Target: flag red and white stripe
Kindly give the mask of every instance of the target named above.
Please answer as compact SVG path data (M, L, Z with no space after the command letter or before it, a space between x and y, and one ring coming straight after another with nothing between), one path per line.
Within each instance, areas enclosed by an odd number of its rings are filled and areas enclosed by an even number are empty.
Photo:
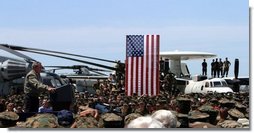
M129 96L133 95L133 93L135 93L140 96L145 95L154 96L159 94L159 50L160 36L158 35L127 35L126 38L126 74L125 72L126 77L125 78L126 82L125 86L126 94Z

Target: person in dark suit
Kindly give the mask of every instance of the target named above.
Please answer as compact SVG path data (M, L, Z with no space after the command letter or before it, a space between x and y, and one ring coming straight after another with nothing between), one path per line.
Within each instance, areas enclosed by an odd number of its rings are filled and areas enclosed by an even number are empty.
M204 59L202 65L202 75L208 76L207 75L207 64L206 59Z
M214 77L215 69L215 60L213 58L211 65L211 76Z

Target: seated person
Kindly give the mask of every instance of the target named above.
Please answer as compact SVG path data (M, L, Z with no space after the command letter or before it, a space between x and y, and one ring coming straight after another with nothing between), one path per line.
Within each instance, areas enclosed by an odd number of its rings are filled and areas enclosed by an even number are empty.
M50 106L49 101L48 99L44 99L41 107L39 107L38 112L41 113L48 113L53 111L52 107Z

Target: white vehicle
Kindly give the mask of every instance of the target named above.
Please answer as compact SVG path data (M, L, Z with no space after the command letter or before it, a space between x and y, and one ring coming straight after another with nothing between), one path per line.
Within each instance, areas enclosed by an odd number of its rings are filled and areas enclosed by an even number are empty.
M188 85L186 87L184 92L187 94L190 93L206 93L211 92L222 93L233 92L233 91L230 87L229 88L227 83L224 79L218 78L214 78L212 79L207 79L200 81L190 80Z

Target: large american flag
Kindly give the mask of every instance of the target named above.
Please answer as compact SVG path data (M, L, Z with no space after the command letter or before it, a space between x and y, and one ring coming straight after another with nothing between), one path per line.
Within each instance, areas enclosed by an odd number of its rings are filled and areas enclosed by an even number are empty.
M135 93L140 96L142 95L146 95L153 96L159 94L159 43L160 36L158 35L127 35L126 38L126 73L125 81L126 79L125 89L128 96L134 95L132 94Z

